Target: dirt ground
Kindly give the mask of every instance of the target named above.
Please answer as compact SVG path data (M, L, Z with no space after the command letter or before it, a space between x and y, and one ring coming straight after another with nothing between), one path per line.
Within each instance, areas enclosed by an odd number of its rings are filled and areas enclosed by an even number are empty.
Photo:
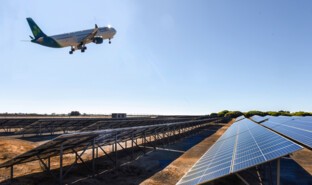
M34 148L38 145L37 144L32 142L22 140L11 138L4 137L0 137L0 150L1 148L0 157L0 163L2 163L8 160L13 158L15 156L21 154Z
M292 154L291 157L293 159L311 175L312 175L312 151L308 149L305 148L301 150Z

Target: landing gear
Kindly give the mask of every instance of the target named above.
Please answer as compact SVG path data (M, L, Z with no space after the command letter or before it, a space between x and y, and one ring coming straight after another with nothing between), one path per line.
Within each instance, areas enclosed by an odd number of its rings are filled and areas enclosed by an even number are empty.
M75 52L75 47L72 46L70 52L69 50L69 54L73 54L74 50Z
M111 39L109 39L109 44L111 44Z
M85 46L84 45L81 49L82 54L84 52L86 52L84 51L88 48Z

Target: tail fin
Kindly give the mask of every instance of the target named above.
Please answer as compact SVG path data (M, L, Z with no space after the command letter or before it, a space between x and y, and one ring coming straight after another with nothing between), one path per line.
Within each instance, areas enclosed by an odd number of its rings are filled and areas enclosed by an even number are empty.
M40 28L38 26L33 20L32 18L27 18L27 21L30 27L30 30L31 28L33 34L35 38L36 39L40 37L46 37L46 33L45 35Z

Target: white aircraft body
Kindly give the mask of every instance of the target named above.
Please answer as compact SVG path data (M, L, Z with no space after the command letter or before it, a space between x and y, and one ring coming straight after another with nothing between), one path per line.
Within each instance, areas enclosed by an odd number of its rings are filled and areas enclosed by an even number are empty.
M30 36L31 40L31 42L39 44L45 46L55 48L71 47L71 50L68 52L72 55L75 50L81 50L81 52L84 52L87 48L85 45L90 43L101 44L103 43L103 40L107 39L109 40L109 44L111 44L111 40L114 36L116 34L116 30L112 27L108 26L109 27L101 27L99 28L96 24L94 29L92 29L63 34L51 36L47 36L38 26L32 19L33 18L27 18L28 23L32 31L34 37Z

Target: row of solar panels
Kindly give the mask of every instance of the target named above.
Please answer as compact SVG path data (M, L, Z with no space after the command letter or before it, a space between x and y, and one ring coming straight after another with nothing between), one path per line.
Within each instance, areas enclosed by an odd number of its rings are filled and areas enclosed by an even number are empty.
M30 125L29 125L22 130L17 133L19 134L30 134L38 132L41 133L49 133L77 131L85 131L100 130L112 128L119 128L135 126L141 126L145 125L158 124L174 122L190 120L185 118L181 119L180 118L172 119L160 119L150 118L146 118L144 119L131 119L115 120L109 119L111 120L89 121L82 120L79 122L75 121L75 122L67 120L61 121L53 121L55 120L47 121L42 121L34 123Z
M138 126L145 125L166 123L180 121L185 121L200 118L195 116L191 117L181 117L175 116L171 117L167 117L151 118L131 118L123 119L83 118L66 118L44 119L0 119L0 128L5 129L12 128L10 129L19 128L20 130L16 131L15 134L41 134L48 133L53 134L58 132L62 133L66 133L76 131L85 131L98 130L112 128L119 128L133 126Z
M180 185L193 185L209 181L241 171L245 169L265 163L302 149L302 147L288 139L279 135L264 127L248 119L243 118L239 118L237 122L236 122L230 127L227 130L208 151L204 154L178 183Z
M36 160L40 157L41 159L45 159L49 157L56 156L60 154L60 148L62 148L64 153L72 153L75 151L79 151L87 147L91 148L90 143L94 138L97 145L102 146L109 145L117 141L120 142L126 141L151 135L158 133L168 132L173 130L177 128L186 128L202 124L208 124L216 119L202 119L198 120L186 121L179 122L149 125L133 127L121 128L109 129L97 131L79 132L70 134L66 134L56 137L56 138L14 158L2 164L0 164L0 168L7 167L14 165L28 162Z
M294 117L280 116L277 117L269 116L262 117L258 116L254 116L250 118L260 124L274 131L295 141L311 149L312 149L312 117L310 116L303 117L293 116Z

